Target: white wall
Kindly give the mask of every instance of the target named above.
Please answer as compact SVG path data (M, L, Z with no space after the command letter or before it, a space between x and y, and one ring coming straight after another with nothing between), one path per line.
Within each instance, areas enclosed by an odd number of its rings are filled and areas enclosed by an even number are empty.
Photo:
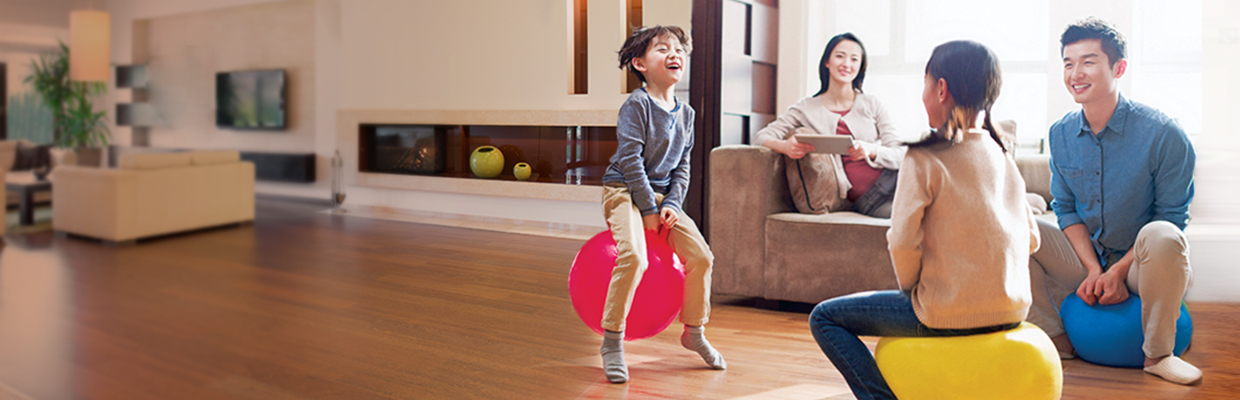
M565 78L568 74L567 25L570 1L561 0L412 2L396 0L342 2L341 109L542 110L617 109L627 96L621 90L622 71L618 69L616 53L624 39L623 0L591 0L588 5L589 82L587 95L571 95ZM643 19L646 25L664 23L689 27L691 3L687 1L645 3Z
M6 82L8 95L29 91L30 87L22 81L31 73L30 65L43 52L55 51L57 47L57 40L68 42L68 15L71 8L71 0L0 0L0 63L5 63L7 70Z
M149 72L151 101L163 124L150 131L151 144L158 147L215 148L273 152L312 152L316 154L316 182L312 184L257 182L256 191L262 193L328 199L330 190L329 160L334 149L335 103L338 84L336 51L339 47L339 0L225 0L206 2L187 0L110 0L106 6L112 17L112 56L114 64L124 65L153 56L155 67ZM290 65L298 66L288 74L290 130L243 132L217 129L214 125L214 72L258 68L286 68ZM109 110L117 102L128 102L133 99L129 90L111 90L104 102ZM131 144L129 127L113 127L114 142L125 145ZM137 21L148 25L147 35L133 31ZM159 68L171 62L183 64L172 70ZM262 16L265 10L275 10L275 15ZM282 23L282 29L275 29L274 23ZM143 50L155 50L149 56Z
M566 27L571 0L486 1L476 0L417 2L394 0L343 1L340 5L340 110L616 110L628 95L621 92L622 71L618 67L616 52L624 41L623 0L590 0L588 7L588 95L570 95L566 79L569 36ZM592 226L604 226L597 202L534 200L352 186L348 188L348 203L376 206ZM642 4L644 25L669 24L690 28L691 1L649 2Z

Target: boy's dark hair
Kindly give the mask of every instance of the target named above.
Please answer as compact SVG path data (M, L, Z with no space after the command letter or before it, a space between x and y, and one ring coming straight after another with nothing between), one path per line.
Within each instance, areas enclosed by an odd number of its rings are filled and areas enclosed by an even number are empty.
M1095 17L1087 17L1068 26L1061 36L1061 57L1066 46L1082 40L1100 39L1102 49L1109 59L1109 66L1114 67L1115 62L1126 58L1126 40L1122 34L1104 21Z
M659 38L665 35L671 35L679 41L687 54L692 52L692 39L689 33L677 26L667 26L657 25L653 27L640 27L634 30L633 34L628 37L619 51L620 70L626 69L636 75L641 82L645 83L646 79L643 74L632 67L632 60L644 56L655 39Z
M857 74L852 83L852 87L856 90L860 92L865 78L868 61L864 46L854 34L847 32L835 36L831 38L825 47L823 54L818 65L821 88L814 96L817 96L827 92L830 81L830 74L829 69L825 66L836 46L844 40L848 40L856 43L861 49L861 63Z

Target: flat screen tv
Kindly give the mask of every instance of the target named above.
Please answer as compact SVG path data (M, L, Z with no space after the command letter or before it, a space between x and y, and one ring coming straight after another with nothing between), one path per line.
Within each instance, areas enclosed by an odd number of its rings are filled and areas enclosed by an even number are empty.
M221 128L245 130L282 130L286 128L285 74L284 70L255 70L251 71L220 72L216 74L216 125Z

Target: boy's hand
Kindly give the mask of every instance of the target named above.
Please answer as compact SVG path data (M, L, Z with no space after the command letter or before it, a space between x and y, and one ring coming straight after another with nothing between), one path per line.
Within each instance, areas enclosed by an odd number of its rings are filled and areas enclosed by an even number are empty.
M661 218L663 225L670 229L675 226L678 221L679 217L678 212L673 208L669 207L665 207L661 209Z
M659 223L659 214L650 214L642 217L644 229L652 231L658 231Z

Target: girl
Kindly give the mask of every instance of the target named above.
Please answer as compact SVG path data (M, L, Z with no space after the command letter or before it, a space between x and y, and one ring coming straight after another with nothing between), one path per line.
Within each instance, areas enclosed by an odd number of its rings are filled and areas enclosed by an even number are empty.
M939 127L921 142L910 144L899 177L892 212L892 227L888 232L889 248L901 290L864 292L828 300L817 305L810 317L811 330L820 347L845 378L858 399L895 399L873 358L858 336L961 336L1013 329L1025 318L1031 303L1028 257L1039 246L1039 230L1025 200L1025 184L990 120L990 109L999 93L1001 84L999 65L993 53L979 42L953 41L936 47L926 67L923 101L931 127Z
M832 38L827 44L819 64L821 90L813 96L801 100L786 113L755 134L751 141L755 145L765 146L795 160L801 160L814 146L797 142L794 135L799 130L806 129L822 134L851 135L854 139L854 145L846 159L838 155L813 155L829 161L838 186L838 194L851 202L852 210L887 219L890 215L890 184L877 186L887 188L868 193L880 179L893 184L905 151L888 114L876 97L863 94L862 89L867 63L864 47L852 33L843 33ZM823 212L827 210L800 210L804 212Z

